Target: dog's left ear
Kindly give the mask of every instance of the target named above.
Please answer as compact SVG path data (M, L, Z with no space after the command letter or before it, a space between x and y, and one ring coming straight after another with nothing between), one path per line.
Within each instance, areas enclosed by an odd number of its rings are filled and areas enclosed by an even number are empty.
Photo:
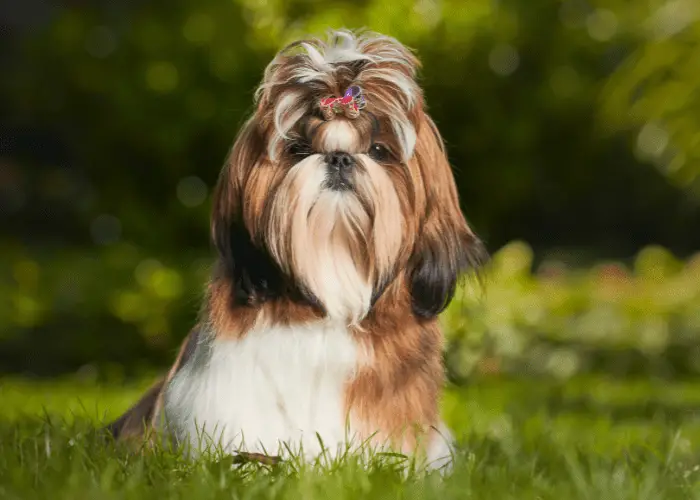
M245 203L244 188L246 180L246 172L259 163L264 151L264 142L256 120L252 117L242 128L221 173L214 193L211 220L211 237L218 255L219 270L230 280L233 303L240 305L251 305L262 302L279 293L282 283L281 273L268 254L257 244L245 223Z
M418 317L433 318L446 308L454 296L459 278L463 273L480 268L487 258L483 244L470 228L460 208L457 189L442 139L436 126L427 114L423 114L418 126L415 156L425 188L425 207L413 254L409 262L409 284L412 296L413 311Z

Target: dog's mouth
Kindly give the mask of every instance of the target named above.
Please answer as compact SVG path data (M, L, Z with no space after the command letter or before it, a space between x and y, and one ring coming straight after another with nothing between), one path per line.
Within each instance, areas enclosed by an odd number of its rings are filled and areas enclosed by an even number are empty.
M354 183L351 174L344 173L337 171L335 172L328 172L323 184L323 188L331 191L342 192L349 192L354 191Z

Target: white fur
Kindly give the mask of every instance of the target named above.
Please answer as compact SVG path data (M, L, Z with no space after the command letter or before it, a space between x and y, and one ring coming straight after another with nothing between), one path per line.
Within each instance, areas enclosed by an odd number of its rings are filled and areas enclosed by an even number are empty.
M284 94L282 98L277 103L275 109L274 120L276 133L270 140L268 147L268 155L273 161L277 159L277 154L280 143L288 137L287 133L304 114L306 110L301 106L300 99L303 94L291 91Z
M226 452L244 451L287 456L283 443L287 443L295 454L302 448L305 458L316 457L322 451L317 432L331 458L353 437L345 422L344 387L361 359L358 348L347 329L328 322L318 322L302 326L287 327L279 326L255 328L239 340L207 338L197 346L194 354L174 377L165 391L164 414L167 427L180 443L188 443L195 454L209 444L221 445Z
M339 119L326 124L324 132L325 140L322 146L322 152L329 152L338 151L347 152L354 152L357 147L358 139L357 129L351 125L348 121Z
M382 35L370 33L357 35L347 30L335 30L328 33L328 42L316 39L311 43L303 43L299 46L305 55L306 61L298 66L284 78L280 78L278 71L286 54L283 50L270 64L265 72L265 79L256 92L256 99L262 95L265 90L281 84L307 84L313 82L322 83L327 85L333 82L337 64L362 60L370 62L367 68L360 73L355 83L362 86L364 82L372 81L383 82L396 89L396 98L394 103L383 103L391 109L390 118L393 130L401 146L402 161L406 161L413 155L416 139L416 133L401 104L409 110L417 103L420 90L415 80L415 67L400 44L396 39ZM300 107L305 101L302 93L293 92L284 95L276 105L275 116L276 135L269 144L269 154L272 159L276 159L276 153L279 142L285 139L289 130L303 115L303 111ZM365 96L369 102L380 97L367 92ZM380 67L389 64L402 66L402 70ZM384 43L376 46L368 54L369 44Z
M300 107L298 102L304 95L299 92L286 92L276 105L274 118L276 129L283 138L288 138L287 133L292 126L302 117L305 110Z
M430 469L439 469L447 473L452 471L454 456L454 437L451 431L443 421L441 420L436 428L437 434L430 443L427 449L426 457L427 467Z
M410 108L415 104L416 96L416 84L404 74L390 69L383 69L371 68L363 71L362 76L365 80L373 79L382 80L392 84L400 91L397 97L404 102L405 106Z
M307 54L314 66L318 69L325 70L330 69L327 62L324 57L313 45L306 43L302 43L301 46L306 50Z
M323 82L329 85L333 82L332 81L330 73L317 70L304 66L294 70L293 74L293 78L297 80L302 84L308 83L314 81L319 82Z
M331 30L328 34L329 44L318 41L323 51L324 60L328 63L339 63L360 60L368 60L373 62L399 64L413 70L411 64L398 49L401 45L395 38L375 33L369 33L358 35L348 30ZM368 44L377 42L386 42L384 48L377 53L371 55L366 53Z
M371 224L368 216L354 195L330 191L324 187L327 171L327 165L320 155L312 155L292 167L281 184L274 199L271 212L273 216L266 235L269 250L280 266L287 272L296 276L323 304L329 317L339 321L357 324L365 317L370 307L373 286L358 268L358 255L367 244Z
M357 198L341 193L325 190L317 197L314 208L310 211L309 224L315 234L314 247L304 249L301 237L293 243L297 245L295 256L305 253L303 266L297 266L308 270L304 277L309 287L324 304L328 317L358 325L371 309L372 285L358 268L358 264L350 249L350 244L359 250L364 241L356 241L360 234L367 235L368 218Z
M417 138L415 130L411 123L407 120L392 119L392 126L401 145L402 151L402 159L404 162L411 158L414 151Z
M369 361L371 354L362 351L346 328L339 323L320 321L294 327L259 325L240 339L220 339L210 333L202 338L191 356L170 382L165 391L162 424L167 433L192 456L221 448L226 453L233 454L240 451L268 454L289 458L290 453L310 462L320 456L327 462L347 451L367 451L353 429L352 420L345 412L344 390L358 368ZM437 436L428 445L425 461L426 468L449 472L452 464L452 435L444 423L440 422ZM382 447L375 446L373 451L381 451Z
M375 205L377 215L374 224L355 195L328 191L324 186L328 167L319 155L313 155L290 167L273 201L272 221L266 234L267 244L277 262L306 286L325 306L328 320L290 327L258 324L241 339L226 339L226 332L208 332L165 389L163 412L165 425L178 442L188 444L190 452L199 453L213 443L228 452L244 451L286 456L288 448L311 459L322 451L322 444L332 458L356 438L345 414L345 388L357 369L366 359L345 325L358 324L370 310L373 277L362 271L362 250L374 243L380 278L389 268L401 245L401 225L399 201L389 179L378 166L367 162L366 179L359 174L358 187ZM363 59L375 63L401 64L407 72L370 67L358 80L381 80L397 89L396 98L383 103L389 111L393 130L401 144L404 161L412 156L416 140L415 131L402 106L408 108L416 104L419 90L413 79L414 67L395 40L376 35L360 38L345 30L332 33L335 43L302 44L308 60L283 81L278 75L279 57L272 62L256 95L257 100L267 89L279 84L333 81L334 64ZM305 111L306 95L301 89L282 93L274 107L275 132L268 142L269 159L275 161L279 146ZM358 139L344 119L330 124L325 150L353 151ZM451 436L443 424L439 424L442 435L429 444L427 460L439 468L449 461ZM367 45L382 39L393 42L366 55ZM383 98L367 94L368 100Z

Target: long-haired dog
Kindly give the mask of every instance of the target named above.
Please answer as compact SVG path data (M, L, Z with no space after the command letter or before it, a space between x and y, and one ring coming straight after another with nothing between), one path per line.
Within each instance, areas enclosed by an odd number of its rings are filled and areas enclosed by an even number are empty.
M484 255L483 246L462 216L454 180L439 131L426 112L422 91L415 78L419 63L413 54L395 39L377 34L336 31L325 41L315 39L296 42L282 50L268 66L256 94L256 109L239 134L221 174L214 196L211 230L218 257L197 326L189 333L169 374L109 428L118 438L141 437L150 426L195 451L204 449L203 435L228 452L273 455L296 449L306 458L346 450L347 443L368 443L438 463L449 461L451 436L439 417L438 404L443 381L442 336L437 317L452 299L460 273L477 266Z

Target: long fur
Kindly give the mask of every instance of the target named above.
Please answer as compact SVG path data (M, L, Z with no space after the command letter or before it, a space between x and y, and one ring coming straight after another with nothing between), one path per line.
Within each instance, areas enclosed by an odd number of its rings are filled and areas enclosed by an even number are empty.
M454 179L439 131L426 112L422 91L415 78L420 64L412 52L392 38L372 33L333 32L327 40L302 40L283 49L268 66L256 95L256 110L239 133L217 184L210 225L218 259L196 333L189 337L168 376L110 428L118 435L135 435L138 422L155 428L160 417L171 422L163 428L181 442L193 444L193 421L203 418L208 426L229 426L219 437L247 431L254 435L230 446L231 451L261 452L256 442L294 439L325 430L336 441L338 429L350 430L354 436L408 452L418 449L434 454L445 450L437 444L446 430L438 415L438 401L443 379L442 334L436 317L451 302L459 277L485 260L485 249L462 215ZM368 103L357 118L322 119L318 106L320 98L342 94L350 85L360 85ZM313 384L321 384L326 393L319 419L296 413L294 424L285 424L283 407L313 408ZM277 407L266 399L281 388ZM272 366L273 376L263 376L261 366ZM289 359L274 358L285 352Z

